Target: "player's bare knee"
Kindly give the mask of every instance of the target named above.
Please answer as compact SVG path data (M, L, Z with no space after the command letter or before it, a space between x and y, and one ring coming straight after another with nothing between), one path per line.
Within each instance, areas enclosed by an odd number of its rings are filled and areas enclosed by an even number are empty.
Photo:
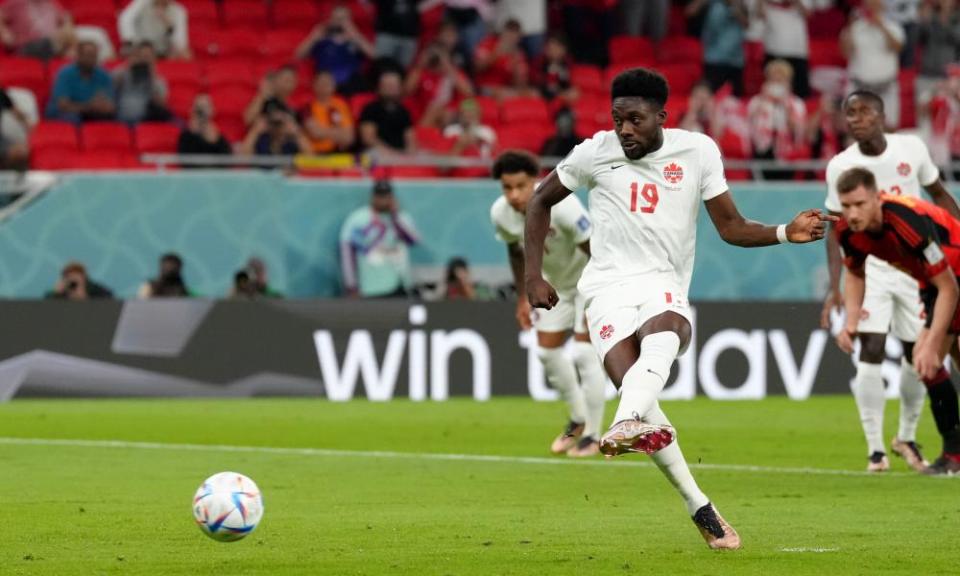
M861 347L859 361L864 363L877 364L882 363L885 357L885 347L886 335L878 333L861 333L859 336Z
M674 332L680 339L679 354L682 354L688 346L692 337L692 328L689 321L681 315L671 311L667 311L648 320L641 326L637 333L638 339L642 345L643 339L649 335L661 332Z

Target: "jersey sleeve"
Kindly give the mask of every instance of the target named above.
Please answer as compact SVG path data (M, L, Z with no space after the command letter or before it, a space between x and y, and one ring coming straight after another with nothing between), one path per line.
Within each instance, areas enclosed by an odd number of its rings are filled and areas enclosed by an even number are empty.
M594 136L578 144L556 167L556 171L562 185L569 190L574 191L582 187L591 187L593 183L592 168L598 145L598 137Z
M501 212L501 205L502 199L498 199L491 207L490 212L490 218L495 230L495 236L498 240L507 244L512 244L520 242L521 238L508 230L502 221Z
M721 153L715 141L704 135L701 140L701 167L700 190L701 200L706 201L716 197L728 191L728 185L725 176Z
M839 214L842 210L839 199L839 194L837 188L837 183L840 172L840 168L834 160L828 163L826 171L826 179L827 191L824 205L828 211Z
M899 204L889 203L884 205L885 218L899 238L922 264L928 277L933 277L947 268L949 264L939 243L934 223L930 217L918 213L906 206Z
M917 156L917 177L921 185L925 187L932 185L939 180L940 175L939 170L932 158L926 145L922 139L917 137L911 138L910 146Z
M592 224L586 209L576 196L571 195L564 200L562 209L556 212L556 220L565 233L569 234L576 244L581 244L589 240L593 229Z

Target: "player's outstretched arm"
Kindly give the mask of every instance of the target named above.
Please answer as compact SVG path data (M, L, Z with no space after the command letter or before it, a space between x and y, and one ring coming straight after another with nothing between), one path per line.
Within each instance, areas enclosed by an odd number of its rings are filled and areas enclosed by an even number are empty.
M550 309L558 302L556 291L542 278L542 261L545 238L549 230L551 208L572 193L561 183L555 169L544 180L538 187L527 206L525 225L524 248L525 261L524 266L526 291L530 304L534 307Z
M842 268L842 258L838 239L833 231L833 224L831 223L825 240L829 277L829 287L823 305L821 316L821 328L828 329L830 325L830 312L835 309L840 309L844 303L840 288L840 283ZM835 216L840 216L836 212L830 212Z
M796 243L806 243L822 239L826 233L826 222L838 221L838 218L815 209L807 210L800 213L788 224L779 226L771 226L745 219L738 211L729 191L704 202L713 223L724 242L743 247L763 247L785 242Z

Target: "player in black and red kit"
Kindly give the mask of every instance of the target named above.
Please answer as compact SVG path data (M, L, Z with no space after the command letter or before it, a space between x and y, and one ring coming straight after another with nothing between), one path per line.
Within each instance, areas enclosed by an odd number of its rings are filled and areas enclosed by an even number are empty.
M960 272L960 222L942 208L914 197L879 194L874 174L865 168L851 168L840 175L837 185L843 217L834 230L844 255L844 263L849 271L844 288L846 326L837 337L840 347L849 352L855 337L865 290L864 265L868 254L881 259L909 274L920 283L920 295L926 308L926 321L914 348L913 361L927 389L936 426L943 439L943 454L923 472L929 474L951 474L960 472L960 406L956 390L942 364L948 352L960 367L960 351L955 343L960 329L960 312L956 309L960 294L957 277Z

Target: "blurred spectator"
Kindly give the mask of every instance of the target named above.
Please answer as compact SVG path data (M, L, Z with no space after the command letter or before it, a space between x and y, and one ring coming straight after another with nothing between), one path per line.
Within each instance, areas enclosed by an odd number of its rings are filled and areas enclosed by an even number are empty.
M336 85L332 74L326 71L321 71L315 75L313 82L313 100L303 111L301 120L314 153L321 154L349 150L355 142L354 123L351 110L347 102L336 95Z
M887 17L901 26L904 32L904 44L900 52L900 67L905 68L913 68L914 64L917 40L918 13L922 0L885 0ZM928 4L928 0L923 0L924 4Z
M405 82L405 93L410 97L413 115L421 117L419 123L425 125L442 125L445 119L443 117L450 104L460 99L474 95L472 85L464 73L456 68L449 56L440 46L433 44L422 52L415 66L410 71Z
M846 125L842 110L842 100L834 95L822 94L819 99L817 106L807 120L807 139L810 146L812 158L826 160L831 159L846 147L845 136Z
M118 25L120 39L126 47L130 48L142 42L149 42L154 46L158 55L164 58L191 58L188 36L188 11L178 2L171 0L134 0L119 14Z
M710 0L705 13L702 36L704 59L704 76L713 92L728 83L732 86L734 94L739 97L743 96L743 72L745 63L744 44L746 28L749 22L747 8L743 0Z
M408 248L419 243L419 236L409 215L400 211L390 182L382 180L375 183L370 205L358 208L349 215L341 228L340 239L341 263L343 271L343 285L346 294L352 297L403 297L409 295L412 284L410 260Z
M332 11L329 21L317 25L301 43L296 51L296 58L301 59L309 56L313 62L315 72L326 70L331 72L341 93L348 94L358 91L361 87L362 81L360 73L365 58L371 58L375 55L374 47L359 31L353 21L349 9L343 6L339 6Z
M889 129L899 128L899 53L904 43L904 33L900 25L884 17L883 0L863 0L860 12L852 18L851 22L841 35L841 46L848 59L848 72L852 89L865 89L880 95L884 102L885 115Z
M478 105L474 99L467 99L461 103L457 122L446 127L443 132L443 137L456 139L449 154L456 155L478 155L485 158L490 157L496 144L496 133L491 127L481 123L481 113Z
M74 261L66 264L63 268L53 290L46 294L46 298L51 299L79 300L102 299L114 298L111 290L89 278L85 267L82 263Z
M613 35L616 28L614 24L617 17L614 10L617 0L566 0L562 5L563 31L569 47L577 62L602 66L606 66L608 59L607 40Z
M167 121L172 116L166 106L168 90L165 80L157 73L155 65L155 53L152 45L148 42L141 42L129 54L126 65L113 73L113 81L116 89L117 111L117 119L125 122L136 123L143 121Z
M8 0L0 3L0 48L6 48L23 56L48 59L66 54L74 46L75 38L72 17L57 0Z
M522 32L519 24L515 19L506 23L499 35L492 35L480 43L475 52L474 61L477 83L483 93L499 98L531 93L529 82L529 70L526 57L520 46Z
M917 32L921 56L916 85L916 94L921 105L926 105L930 100L937 85L945 80L948 66L960 60L960 13L957 9L957 0L934 0L933 2L921 4Z
M138 290L138 298L186 297L191 295L182 277L183 262L181 257L175 253L166 253L159 259L159 269L157 277L144 283Z
M499 30L508 22L515 19L519 23L523 33L521 44L528 58L534 58L540 55L543 50L547 29L547 9L545 0L498 0L496 7L496 25ZM667 0L655 0L659 2Z
M266 115L275 108L292 115L294 111L290 103L290 99L297 88L298 84L297 71L292 65L285 65L276 70L268 72L261 81L259 89L257 94L244 111L244 121L248 126L252 124L260 117Z
M77 57L76 62L65 66L57 73L46 112L48 118L70 121L97 120L113 119L116 110L113 95L113 84L110 74L97 64L98 58L98 49L95 43L81 40L77 45Z
M689 97L687 107L679 121L678 127L685 130L706 134L716 137L713 128L717 109L714 102L713 91L708 83L702 82L694 86Z
M230 144L220 131L214 120L214 108L210 97L205 94L199 94L194 100L188 124L181 132L178 141L177 154L185 154L228 155L232 154L232 148Z
M246 269L237 271L234 275L234 279L233 284L228 295L228 299L241 300L251 300L260 296L256 291L248 273Z
M420 5L421 12L427 11L439 4L445 4L444 20L451 22L456 26L461 48L468 54L472 55L477 46L487 33L487 22L491 21L494 15L490 0L427 0Z
M382 154L393 154L413 152L416 146L411 115L402 102L402 82L399 73L387 71L379 77L377 99L367 104L361 112L359 123L359 134L362 148L368 151L374 150Z
M297 123L293 115L279 108L274 108L257 119L238 149L241 154L254 155L277 155L288 156L300 154L309 154L311 150L311 144Z
M568 111L562 111L555 116L554 122L556 130L554 134L546 140L541 149L541 156L548 157L556 157L561 158L566 156L583 138L575 132L574 115Z
M960 163L960 65L955 64L948 68L948 81L941 84L931 101L929 107L929 114L932 126L931 136L929 140L931 154L935 162L940 166L946 166L949 162ZM953 179L960 179L960 170L956 170L953 175Z
M472 53L466 51L464 47L459 41L459 33L455 25L450 22L443 22L435 39L433 44L439 49L445 52L455 67L472 76Z
M253 256L248 260L245 270L250 280L253 290L259 295L272 298L278 298L283 297L281 293L273 289L269 284L267 269L266 264L261 258Z
M420 15L417 4L417 0L376 0L375 40L375 54L377 58L387 57L396 61L405 69L410 67L416 54L420 31Z
M747 110L750 124L750 133L752 138L753 158L760 160L789 159L794 152L805 144L806 130L806 110L804 102L791 92L792 70L789 63L783 60L773 60L765 66L765 81L759 94L750 99ZM765 178L778 178L776 172L764 171Z
M0 87L0 170L24 170L28 167L29 155L29 142L28 138L31 126L30 118L14 101L9 91Z
M809 35L807 21L812 5L812 0L760 0L758 6L758 15L764 22L764 30L765 64L776 59L788 61L793 69L793 92L802 99L810 95L809 72Z
M477 299L477 292L469 270L467 261L461 257L454 257L448 262L447 266L445 284L445 300L473 300Z
M688 36L702 37L703 26L706 15L706 8L712 0L680 0L684 5L684 14L686 22L686 32ZM767 0L753 0L758 4L765 2Z
M625 34L633 36L646 36L658 42L666 36L669 20L670 0L618 0Z
M550 35L546 40L542 56L538 57L534 62L532 68L532 82L539 90L541 95L549 102L558 97L565 105L572 105L579 95L577 89L571 82L571 62L566 45L562 38L556 35Z

